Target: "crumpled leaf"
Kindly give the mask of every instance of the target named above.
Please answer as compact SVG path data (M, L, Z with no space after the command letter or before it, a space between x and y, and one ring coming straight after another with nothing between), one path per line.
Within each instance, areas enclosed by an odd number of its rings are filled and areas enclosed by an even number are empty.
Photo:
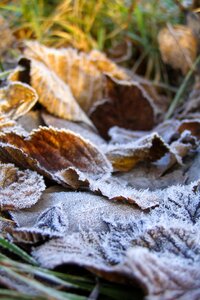
M110 145L106 147L104 152L109 160L110 160L115 170L120 171L128 171L132 169L138 162L146 160L147 161L155 161L159 159L165 155L170 149L166 143L160 138L158 134L154 133L146 136L129 143L117 145Z
M71 92L70 87L61 80L54 72L49 70L44 64L35 60L31 60L30 72L31 84L33 88L37 91L39 97L38 101L51 113L59 117L70 120L77 121L81 121L86 123L92 125L91 121L89 119L79 106ZM19 74L22 73L19 68L17 69L10 75L9 79L13 81L20 80L21 75ZM22 62L24 65L24 60Z
M124 128L134 130L150 130L154 126L156 119L157 109L152 100L145 90L137 82L131 81L124 81L115 79L109 76L105 76L105 93L102 100L94 104L90 111L90 117L102 136L105 138L108 138L108 129L114 126L118 126Z
M44 182L43 177L35 172L28 170L21 171L12 164L0 164L0 210L16 210L21 209L26 207L30 207L36 203L39 199L42 193L45 189L45 185Z
M123 70L110 60L102 53L96 50L92 51L88 54L82 52L78 53L77 50L69 48L65 49L55 49L46 47L36 42L27 41L24 55L34 61L42 62L47 67L51 73L57 74L58 78L69 85L73 95L80 105L83 110L87 112L93 103L102 98L103 86L103 73L109 73L114 77L120 79L127 79L127 74ZM34 80L34 72L32 75L32 80Z
M100 146L106 143L106 142L103 138L99 136L95 130L89 126L83 123L73 122L55 117L45 112L41 114L44 121L47 126L52 126L56 128L65 129L73 131L75 133L80 135L84 138L88 140L96 145Z
M112 210L113 214L103 215L101 217L106 226L104 231L96 232L88 228L70 233L61 238L53 239L43 245L33 249L32 254L44 267L53 268L64 263L71 264L75 264L85 267L96 274L113 281L137 284L142 287L147 296L147 299L167 300L172 299L198 299L200 292L199 276L200 276L198 265L200 260L199 227L200 216L199 209L200 205L199 188L199 181L186 186L174 186L159 192L163 200L162 205L145 214L133 215L117 214Z
M38 97L34 89L28 85L24 83L18 82L10 82L6 87L0 88L0 114L2 114L12 119L16 119L25 114L34 106L38 99Z
M198 49L198 41L189 27L182 25L177 25L173 26L169 25L168 28L163 28L159 33L158 37L159 47L161 52L162 58L164 62L170 64L173 68L182 70L183 75L187 73L191 67L192 64L196 58Z
M4 134L5 133L0 134L0 158L6 162L14 162L23 167L33 169L64 185L68 185L75 188L82 184L86 181L95 180L106 178L110 175L111 167L105 156L90 143L74 133L70 131L44 127L40 127L39 129L34 131L25 137L12 132Z

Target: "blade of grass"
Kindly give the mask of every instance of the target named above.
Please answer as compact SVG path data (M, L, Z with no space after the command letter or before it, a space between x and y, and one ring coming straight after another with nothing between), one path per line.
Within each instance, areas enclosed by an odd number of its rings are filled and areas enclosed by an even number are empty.
M180 104L181 100L181 98L183 94L187 87L189 81L191 77L195 71L197 66L200 62L200 55L199 55L194 63L192 67L185 77L173 100L166 114L165 119L165 120L169 119L172 115L174 111L178 104Z
M8 267L0 265L0 270L4 271L6 273L11 277L26 284L31 287L40 292L51 299L60 300L85 300L86 298L82 296L76 295L69 293L57 291L56 289L49 287L48 287L34 279L31 279L16 272L12 270Z
M33 265L38 265L36 261L24 251L20 248L12 243L11 243L5 239L1 237L0 238L0 246L6 249L20 257L21 259Z

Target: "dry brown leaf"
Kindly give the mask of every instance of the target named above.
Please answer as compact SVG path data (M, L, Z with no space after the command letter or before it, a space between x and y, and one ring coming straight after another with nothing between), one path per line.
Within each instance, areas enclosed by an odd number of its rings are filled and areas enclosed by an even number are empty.
M2 114L12 119L16 119L25 114L35 105L38 99L38 97L34 89L28 85L20 82L11 82L6 86L0 89L0 114Z
M95 180L102 180L110 176L111 167L105 156L90 143L71 131L54 129L54 128L41 127L37 130L33 131L30 135L24 136L14 133L4 133L0 134L0 158L5 162L13 162L23 167L33 169L64 185L68 185L75 188L88 182Z
M55 49L46 47L36 42L26 42L25 55L27 57L34 61L42 62L49 70L55 74L64 82L68 84L74 96L84 111L88 111L93 103L102 98L103 86L103 78L102 74L106 72L119 79L127 79L127 74L123 70L110 60L102 53L96 50L91 51L89 54L83 53L84 52L79 53L75 50L70 48L64 49ZM35 75L33 72L32 77L32 81L35 81L34 77Z
M70 90L69 86L62 81L54 72L50 70L42 63L32 59L31 62L30 72L31 84L33 88L37 91L39 97L38 101L51 113L59 117L70 120L75 121L84 122L92 126L92 123L86 115L82 110L76 101ZM20 76L21 71L18 67L9 77L10 80L20 80L21 74Z
M114 126L118 126L124 128L134 130L148 130L152 129L153 125L155 124L157 111L152 99L148 95L144 89L136 82L130 81L120 81L106 75L105 80L105 93L103 99L95 104L90 111L90 117L93 122L101 134L104 138L108 138L108 129Z
M43 177L35 172L28 170L21 171L12 164L0 164L0 210L16 210L31 206L35 204L39 199L42 193L45 189L45 185L44 182Z
M161 52L162 58L164 62L171 65L175 69L180 69L185 75L191 67L197 56L197 52L198 42L192 31L189 27L183 25L179 25L173 26L169 25L168 28L163 28L159 33L158 37L159 47Z
M119 171L128 171L132 169L138 162L143 161L155 161L163 157L166 153L170 151L169 147L156 132L152 134L148 135L138 139L135 141L124 144L110 145L106 147L104 152L107 157L113 166L114 170Z

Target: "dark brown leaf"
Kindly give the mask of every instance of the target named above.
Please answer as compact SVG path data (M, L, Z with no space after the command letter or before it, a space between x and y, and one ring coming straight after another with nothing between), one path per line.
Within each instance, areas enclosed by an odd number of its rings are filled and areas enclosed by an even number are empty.
M109 76L106 76L105 81L105 93L102 100L98 102L91 108L90 113L90 117L102 136L105 138L108 138L108 129L114 126L118 126L124 128L134 130L150 130L154 126L156 114L157 112L152 100L148 95L144 89L136 82L130 81L121 81L113 78Z

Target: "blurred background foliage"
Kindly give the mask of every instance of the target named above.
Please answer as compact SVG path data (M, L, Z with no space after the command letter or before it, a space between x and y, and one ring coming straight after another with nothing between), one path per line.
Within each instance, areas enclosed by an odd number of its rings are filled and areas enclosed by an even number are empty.
M158 82L163 81L167 82L165 67L161 60L157 39L158 31L168 23L174 24L183 22L184 16L177 4L176 1L170 0L161 1L157 0L134 0L56 0L4 0L0 2L0 11L7 19L15 35L19 39L35 39L47 45L57 47L71 46L84 51L88 51L92 49L98 49L104 51L117 62L122 63L147 78Z

